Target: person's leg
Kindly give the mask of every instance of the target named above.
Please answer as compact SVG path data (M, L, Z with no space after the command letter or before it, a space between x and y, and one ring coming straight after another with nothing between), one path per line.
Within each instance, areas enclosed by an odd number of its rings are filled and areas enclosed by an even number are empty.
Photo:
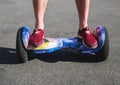
M46 9L48 0L33 0L34 13L36 22L35 23L35 28L31 36L30 35L29 43L35 46L38 46L42 44L43 43L44 33L44 16Z
M48 0L33 0L34 13L36 22L35 24L35 28L44 29L44 16L46 9Z
M88 27L88 18L89 10L90 0L75 0L76 2L77 9L79 18L79 25L78 38L82 38L83 39L83 43L86 47L95 48L97 47L97 41L93 35L90 31Z
M90 0L76 0L76 4L78 12L79 20L79 29L81 30L86 27L88 26L88 20L89 8Z

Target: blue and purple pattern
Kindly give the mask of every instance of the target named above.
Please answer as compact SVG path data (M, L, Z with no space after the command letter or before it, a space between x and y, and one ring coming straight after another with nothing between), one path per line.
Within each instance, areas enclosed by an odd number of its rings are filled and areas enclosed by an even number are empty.
M105 39L105 28L102 26L98 26L95 30L96 34L95 32L98 42L98 47L93 49L92 48L88 48L84 46L81 42L78 42L78 38L77 37L71 38L45 38L45 40L43 44L37 47L33 47L32 45L32 47L28 46L29 39L30 33L29 27L25 26L23 27L22 28L22 38L25 48L29 51L31 51L35 53L49 53L62 49L66 48L70 48L79 51L77 52L86 53L97 53L102 46L103 46Z
M30 30L28 26L24 26L24 28L23 26L21 31L22 39L25 49L26 48L27 50L29 41L30 34Z

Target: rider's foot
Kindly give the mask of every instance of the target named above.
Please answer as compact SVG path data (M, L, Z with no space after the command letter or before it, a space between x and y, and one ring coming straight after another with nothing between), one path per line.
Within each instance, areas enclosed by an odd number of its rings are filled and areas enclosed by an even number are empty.
M44 30L40 29L35 29L30 37L29 43L35 46L38 46L42 44L43 42L44 34Z
M98 44L96 39L90 31L91 30L87 27L82 30L79 30L78 33L78 38L81 38L83 40L83 44L87 47L91 48L95 48L99 45Z

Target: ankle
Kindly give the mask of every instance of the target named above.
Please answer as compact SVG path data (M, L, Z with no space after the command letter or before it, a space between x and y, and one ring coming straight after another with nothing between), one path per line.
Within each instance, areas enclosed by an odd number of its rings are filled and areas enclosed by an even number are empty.
M88 28L88 26L83 26L85 27L80 27L79 29L80 31Z
M44 31L44 28L35 28L35 30L40 30Z
M44 30L44 24L42 23L36 23L35 25L35 29L40 29Z
M86 23L80 23L79 26L79 30L83 30L83 29L88 27L88 24Z

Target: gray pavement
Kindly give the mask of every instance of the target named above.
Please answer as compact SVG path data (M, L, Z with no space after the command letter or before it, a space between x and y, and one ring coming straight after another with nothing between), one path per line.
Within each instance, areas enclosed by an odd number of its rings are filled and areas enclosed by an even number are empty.
M42 56L42 58L37 58L27 62L27 63L22 64L17 61L17 57L15 53L16 37L16 35L18 28L24 25L27 25L31 27L31 30L33 30L35 20L34 19L32 4L32 0L0 0L0 55L0 85L120 85L120 43L119 45L120 39L120 9L119 0L91 0L90 14L89 19L89 24L91 28L93 28L98 25L104 25L108 30L110 41L110 52L107 60L100 62L92 62L80 59L79 55L77 54L62 54L58 53L58 55L56 54L52 54L49 56ZM76 36L78 28L78 22L77 13L75 5L74 0L49 0L49 1L45 18L45 37L72 37ZM35 55L33 56L37 57L41 56Z

